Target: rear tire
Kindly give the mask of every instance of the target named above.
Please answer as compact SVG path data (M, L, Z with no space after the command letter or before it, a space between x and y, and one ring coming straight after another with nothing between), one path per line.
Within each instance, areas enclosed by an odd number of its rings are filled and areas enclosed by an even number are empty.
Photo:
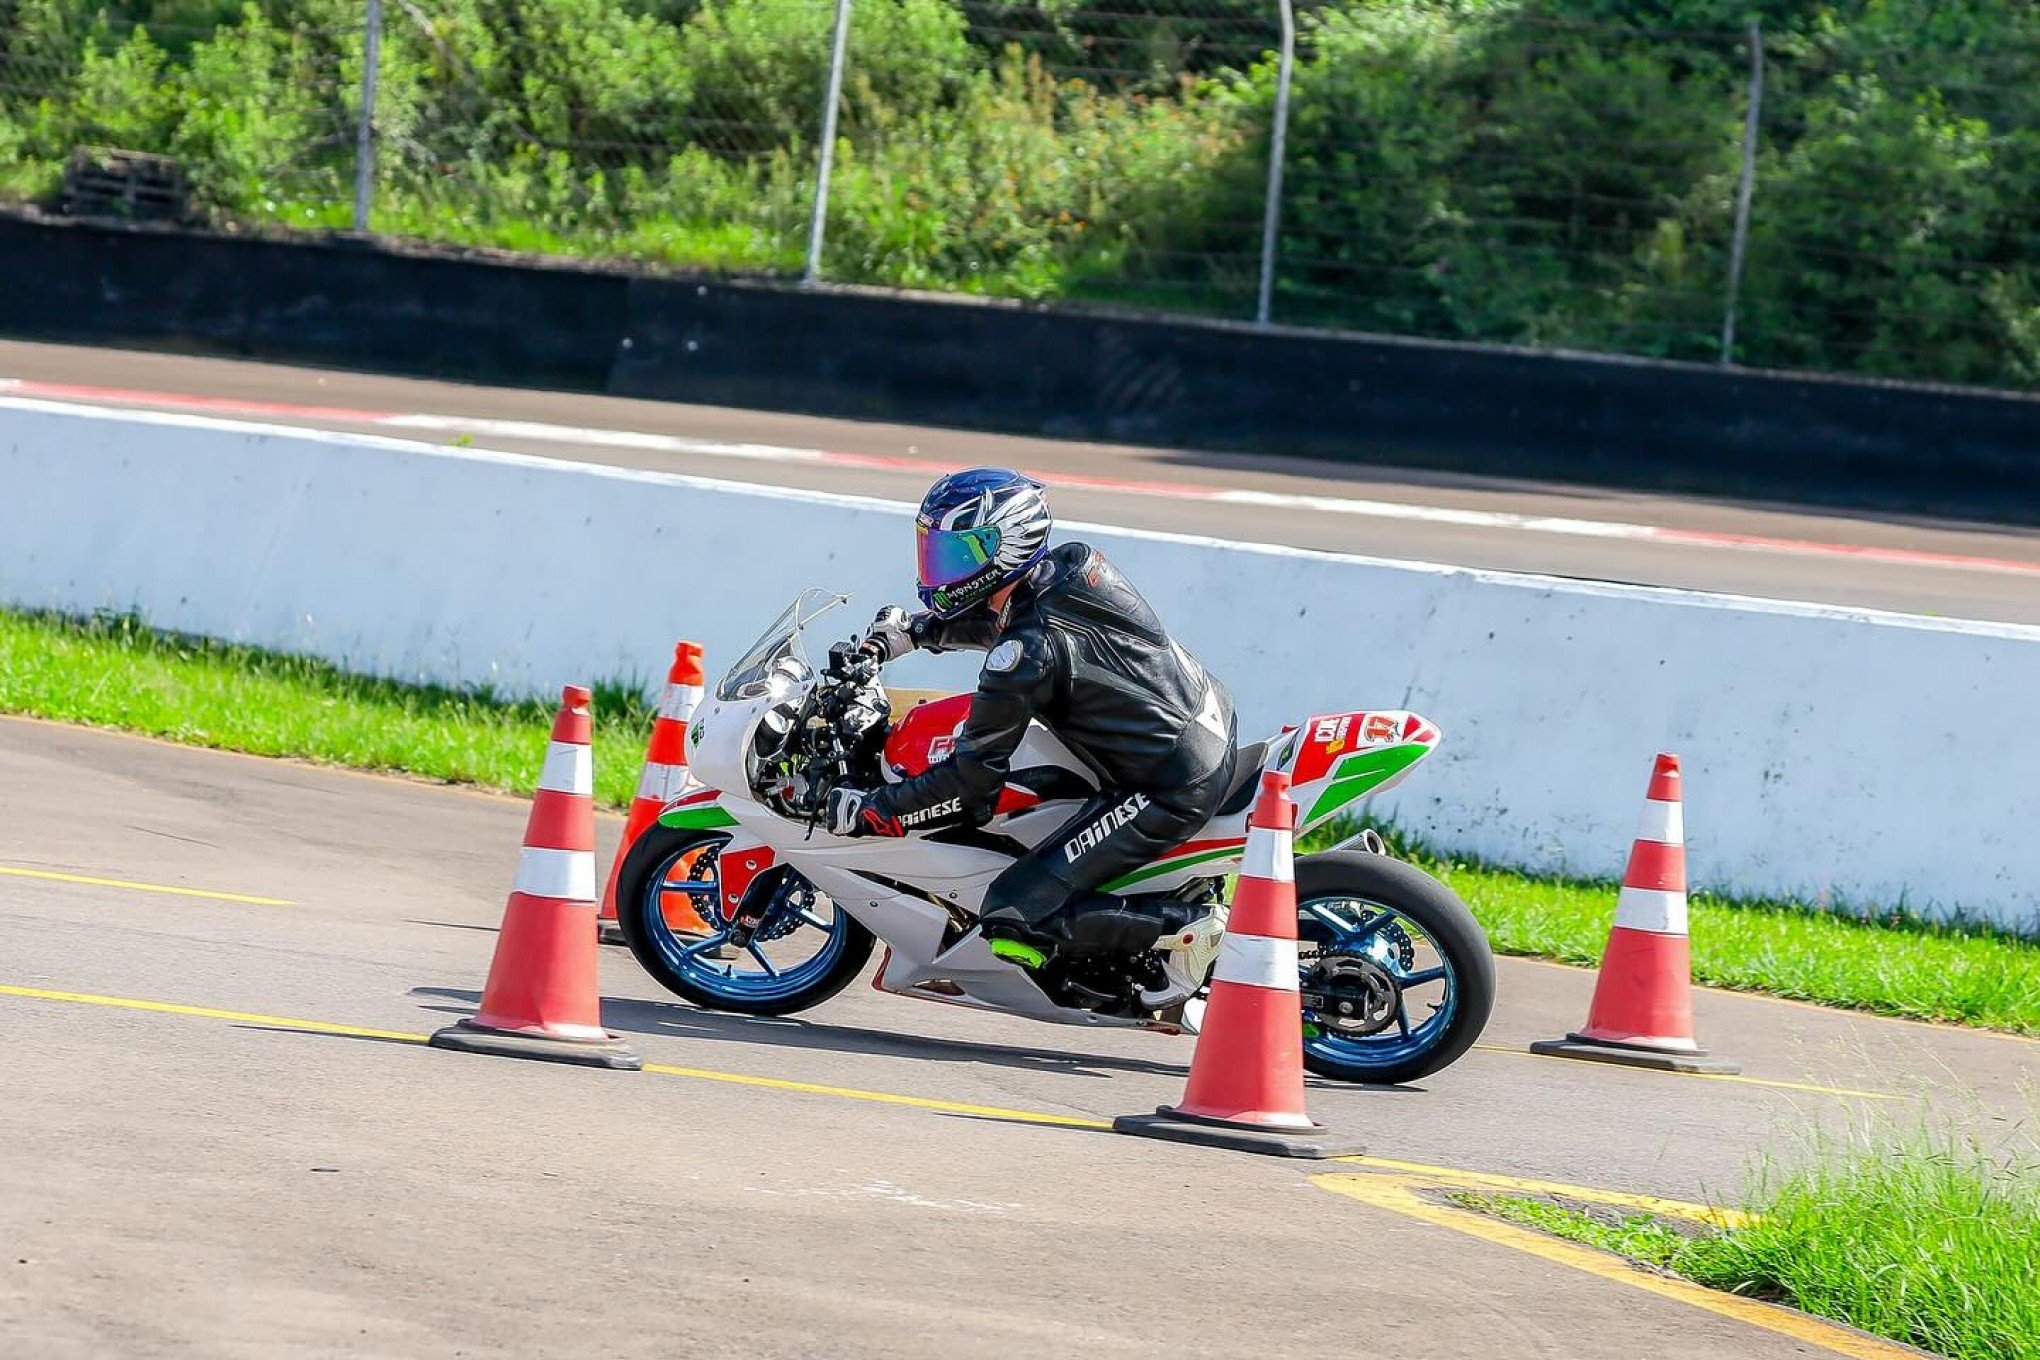
M730 995L713 990L712 975L704 970L698 977L676 960L669 947L671 939L652 880L688 850L718 848L729 840L722 833L668 828L655 825L642 834L626 857L617 882L618 922L631 953L654 980L676 995L702 1008L758 1016L779 1016L806 1010L833 998L857 977L871 956L876 939L866 927L838 907L839 928L845 933L839 952L827 968L789 994L769 997Z
M1450 966L1456 995L1455 1011L1439 1038L1414 1055L1376 1064L1338 1059L1305 1045L1304 1065L1316 1075L1353 1082L1390 1085L1414 1081L1452 1064L1476 1042L1492 1012L1495 989L1493 956L1483 930L1466 905L1449 888L1418 868L1385 855L1347 851L1300 857L1294 865L1298 902L1347 897L1393 909L1424 933ZM1312 918L1299 916L1299 936L1306 940L1324 937L1324 927Z

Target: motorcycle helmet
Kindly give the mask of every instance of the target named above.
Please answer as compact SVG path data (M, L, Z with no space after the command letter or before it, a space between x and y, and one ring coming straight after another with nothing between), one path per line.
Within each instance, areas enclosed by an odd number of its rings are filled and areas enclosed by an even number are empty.
M1007 469L975 468L947 475L935 483L923 500L916 522L919 598L938 618L956 618L1028 572L1046 553L1052 518L1040 483Z

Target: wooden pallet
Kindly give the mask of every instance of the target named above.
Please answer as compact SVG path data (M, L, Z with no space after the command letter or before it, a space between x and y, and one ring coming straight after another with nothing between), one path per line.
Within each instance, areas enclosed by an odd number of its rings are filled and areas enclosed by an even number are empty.
M181 163L172 157L111 148L82 146L75 148L65 172L61 207L66 216L156 221L180 221L189 215L188 183Z

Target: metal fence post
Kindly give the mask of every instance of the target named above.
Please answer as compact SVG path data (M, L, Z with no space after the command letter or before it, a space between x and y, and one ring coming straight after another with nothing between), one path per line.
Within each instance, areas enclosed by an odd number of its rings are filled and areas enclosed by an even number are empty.
M1279 54L1277 90L1271 133L1270 158L1264 215L1260 277L1256 316L1257 323L1264 326L1270 324L1290 96L1295 43L1295 30L1292 0L1278 0L1281 25L1281 49Z
M820 146L816 189L811 218L803 285L812 285L819 280L840 98L850 20L851 0L837 0L834 31Z
M353 230L366 233L369 229L374 173L374 138L373 127L377 98L380 47L383 15L382 0L367 0L360 107L356 132L356 156L353 213Z
M1764 66L1763 42L1760 24L1752 20L1748 30L1750 67L1741 173L1736 206L1719 361L1722 366L1732 366L1740 288L1754 189L1763 92Z

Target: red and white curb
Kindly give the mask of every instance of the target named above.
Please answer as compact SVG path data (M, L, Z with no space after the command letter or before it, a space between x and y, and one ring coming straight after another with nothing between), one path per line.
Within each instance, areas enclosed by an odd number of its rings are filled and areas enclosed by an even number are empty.
M2040 561L1841 542L1366 499L1028 470L1028 474L1048 485L1101 494L1291 510L1460 527L1815 558L1835 558L1873 564L2040 577ZM930 478L957 470L957 463L917 457L862 454L553 423L272 402L0 377L0 394L99 405L129 406L277 420L365 425L387 430L417 431L839 469L902 472Z

